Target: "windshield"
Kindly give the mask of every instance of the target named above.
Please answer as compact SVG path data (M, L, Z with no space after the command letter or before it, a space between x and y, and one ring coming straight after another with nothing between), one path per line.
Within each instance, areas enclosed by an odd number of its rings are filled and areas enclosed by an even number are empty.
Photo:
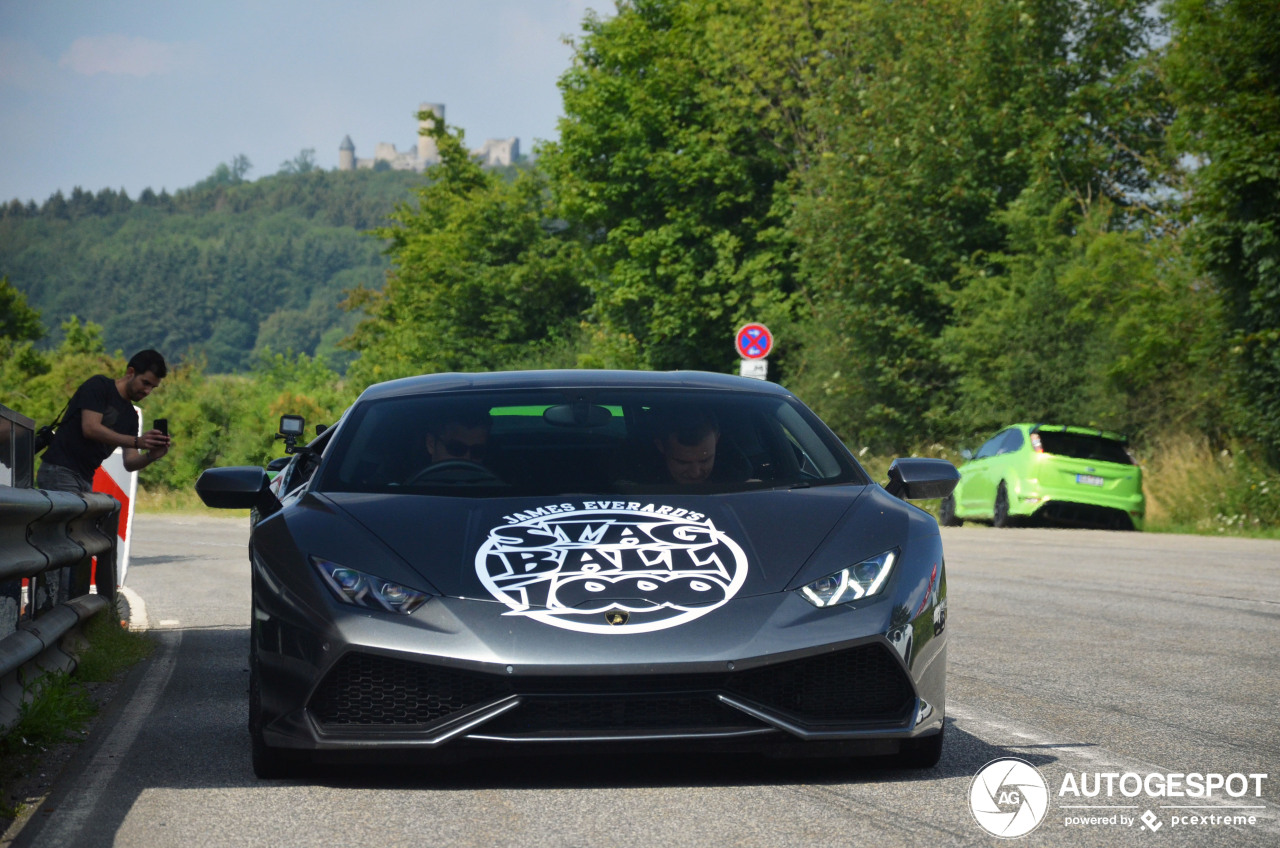
M582 493L607 494L747 491L752 489L870 482L855 462L807 408L792 400L740 392L616 389L558 391L542 390L437 394L388 398L356 404L327 455L318 485L320 491L388 493L401 492L477 497Z
M1038 431L1044 452L1086 460L1110 462L1124 464L1133 464L1132 460L1121 442L1098 435L1064 432L1056 432Z

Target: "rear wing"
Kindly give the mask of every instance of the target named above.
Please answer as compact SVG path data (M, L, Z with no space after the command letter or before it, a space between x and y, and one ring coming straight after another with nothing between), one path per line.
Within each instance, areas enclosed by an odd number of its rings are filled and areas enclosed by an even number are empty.
M1126 446L1130 443L1127 435L1114 431L1110 431L1094 428L1066 425L1038 424L1031 426L1030 433L1047 432L1077 433L1084 435L1092 435L1113 440Z

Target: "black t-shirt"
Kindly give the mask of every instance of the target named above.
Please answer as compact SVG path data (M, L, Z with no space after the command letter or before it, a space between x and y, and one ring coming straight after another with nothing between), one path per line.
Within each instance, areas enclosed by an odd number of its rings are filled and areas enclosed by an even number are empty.
M87 410L101 413L104 426L122 435L137 436L139 427L138 415L131 402L121 396L112 378L98 374L84 382L70 400L63 419L45 455L44 462L69 468L86 480L91 480L97 468L116 448L86 438L81 427L82 411Z

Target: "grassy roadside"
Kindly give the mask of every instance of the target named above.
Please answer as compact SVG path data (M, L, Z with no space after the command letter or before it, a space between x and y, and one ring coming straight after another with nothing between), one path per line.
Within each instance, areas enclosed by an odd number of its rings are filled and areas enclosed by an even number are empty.
M92 617L83 626L85 645L73 674L51 674L39 680L36 697L23 706L18 723L0 738L0 832L40 800L62 765L87 734L87 727L128 669L151 654L155 644L147 634L121 628L119 612L109 609Z
M193 488L181 489L149 489L139 485L136 496L135 509L136 513L179 513L205 515L211 517L228 517L242 514L248 516L248 511L214 509L204 506Z
M1170 436L1133 449L1134 458L1143 470L1144 491L1147 497L1146 532L1233 536L1251 538L1280 539L1280 476L1245 450L1214 450L1204 439L1187 436ZM879 456L854 448L854 453L873 479L883 483L893 456ZM965 462L957 450L935 444L919 448L907 455L947 459L958 467ZM915 504L937 515L938 501L922 501Z

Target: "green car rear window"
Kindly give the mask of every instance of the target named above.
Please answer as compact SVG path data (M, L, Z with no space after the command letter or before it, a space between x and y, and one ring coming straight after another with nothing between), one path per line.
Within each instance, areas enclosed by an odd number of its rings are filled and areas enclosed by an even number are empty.
M1121 443L1113 439L1095 435L1067 432L1052 432L1040 431L1038 434L1045 453L1087 460L1125 464L1133 464L1133 461Z

